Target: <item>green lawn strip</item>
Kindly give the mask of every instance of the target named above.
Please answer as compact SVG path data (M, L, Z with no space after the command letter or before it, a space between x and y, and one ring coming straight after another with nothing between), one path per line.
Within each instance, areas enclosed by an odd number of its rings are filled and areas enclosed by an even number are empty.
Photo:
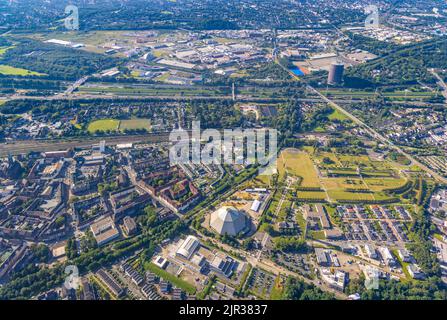
M440 241L443 242L444 242L444 239L442 234L436 233L434 234L434 238L435 238Z
M281 281L281 277L279 276L277 276L275 280L275 282L270 294L270 299L273 300L282 300L283 298L284 287L282 286Z
M181 279L158 267L152 263L145 263L144 268L145 266L145 270L148 270L152 272L162 278L170 282L176 287L181 289L189 293L190 294L195 294L196 290L194 286L187 282Z
M407 269L410 264L411 263L409 263L402 261L402 260L398 254L398 250L396 249L392 250L391 250L393 254L396 258L401 266L404 273L406 277L406 280L412 280L412 278Z
M239 285L236 289L236 291L240 293L242 291L245 289L247 280L248 280L252 270L253 269L251 264L249 264L248 263L247 268L244 272L239 283Z
M322 240L326 239L324 232L324 231L321 230L317 231L311 230L309 233L309 237L315 240Z

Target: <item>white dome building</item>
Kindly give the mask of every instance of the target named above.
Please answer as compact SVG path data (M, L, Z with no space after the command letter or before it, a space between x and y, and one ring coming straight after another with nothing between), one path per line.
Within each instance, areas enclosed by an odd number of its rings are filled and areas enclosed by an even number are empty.
M226 235L235 236L248 228L248 219L245 214L239 211L233 207L225 207L220 208L211 214L210 225L215 231L221 235Z

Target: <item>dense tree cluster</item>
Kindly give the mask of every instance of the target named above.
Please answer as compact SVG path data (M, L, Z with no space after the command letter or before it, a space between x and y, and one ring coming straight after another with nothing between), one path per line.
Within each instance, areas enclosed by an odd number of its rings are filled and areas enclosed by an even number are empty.
M413 241L409 248L422 270L427 274L431 276L440 276L440 267L435 253L431 252L432 244L430 240L432 233L436 230L430 219L429 213L424 210L421 210L413 215L414 221L411 227L411 237Z
M361 79L365 81L365 86L369 86L368 83L373 86L400 85L409 85L416 84L420 81L434 83L435 79L428 69L431 68L447 69L447 39L443 38L428 41L404 47L401 49L392 51L388 54L378 59L373 60L368 63L359 65L347 71L346 76L348 81L347 85L354 81L349 81L352 76L356 82Z
M274 239L275 249L277 250L285 252L294 252L292 253L304 252L307 250L307 246L305 240L302 239L297 237L279 237Z
M432 278L427 281L415 281L401 282L394 280L380 280L379 285L379 289L373 289L367 290L364 285L365 279L363 276L358 279L352 279L345 290L345 293L350 294L359 293L362 300L443 300L447 299L447 291L442 288L442 283L439 278Z
M0 58L0 64L8 65L41 73L47 75L45 78L51 79L76 80L86 75L102 70L116 66L119 62L116 58L80 50L44 43L29 39L18 39L15 46L6 51Z
M300 280L293 278L288 278L286 282L284 291L283 298L289 300L333 300L336 298L332 294L325 292L314 286L306 283Z

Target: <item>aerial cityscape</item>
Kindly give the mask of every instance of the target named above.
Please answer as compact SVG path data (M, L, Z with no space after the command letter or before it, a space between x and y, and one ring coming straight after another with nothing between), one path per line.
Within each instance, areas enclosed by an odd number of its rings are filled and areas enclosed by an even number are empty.
M256 301L279 300L447 300L447 1L437 0L75 0L0 0L0 300L211 300Z

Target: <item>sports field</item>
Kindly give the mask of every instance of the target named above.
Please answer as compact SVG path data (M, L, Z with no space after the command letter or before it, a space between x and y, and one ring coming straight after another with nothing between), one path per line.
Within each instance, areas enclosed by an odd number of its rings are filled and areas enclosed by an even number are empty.
M133 119L127 120L105 119L97 120L90 123L88 127L88 132L93 133L99 131L117 131L117 130L121 131L130 130L145 129L149 132L151 128L151 124L149 119Z
M121 120L119 126L119 130L123 131L127 129L128 130L145 129L150 132L151 127L151 123L149 119L132 119L130 120Z
M93 133L97 131L106 131L110 130L111 131L118 130L120 124L120 120L108 119L102 119L104 120L99 120L91 122L88 127L88 132Z

